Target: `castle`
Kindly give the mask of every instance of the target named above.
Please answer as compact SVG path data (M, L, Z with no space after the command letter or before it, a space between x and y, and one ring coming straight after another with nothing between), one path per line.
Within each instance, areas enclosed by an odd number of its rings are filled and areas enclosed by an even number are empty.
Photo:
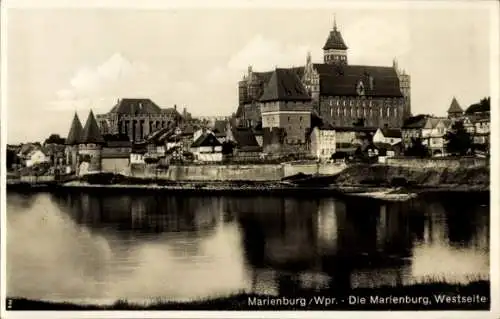
M310 104L313 112L320 116L325 122L336 127L350 127L361 124L370 127L391 127L398 128L402 126L405 119L411 116L410 91L410 77L404 70L400 70L397 63L394 59L392 67L357 65L349 65L348 60L348 48L335 22L333 28L330 32L323 49L323 63L312 63L310 54L306 55L306 66L281 69L281 78L298 78L310 98ZM249 65L248 72L238 84L239 104L236 114L236 119L240 126L253 127L263 124L262 109L262 97L275 71L255 72ZM292 79L287 82L296 81Z

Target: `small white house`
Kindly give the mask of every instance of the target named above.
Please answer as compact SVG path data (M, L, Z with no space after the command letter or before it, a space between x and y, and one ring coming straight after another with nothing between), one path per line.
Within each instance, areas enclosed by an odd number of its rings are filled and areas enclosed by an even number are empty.
M212 132L208 131L199 135L197 139L192 143L191 147L191 151L194 155L196 161L205 162L218 162L222 161L222 144Z
M37 150L33 150L28 156L28 158L26 161L26 167L30 167L44 163L48 163L50 162L50 158L43 151L39 149L35 149Z
M373 143L378 143L394 145L400 143L402 140L402 134L400 129L380 128L379 127L373 137Z
M131 153L130 156L130 164L145 164L144 158L144 154L142 153Z
M316 127L312 130L311 137L311 154L317 158L321 160L326 160L330 159L332 155L336 152L336 131L331 127L322 126L324 127Z

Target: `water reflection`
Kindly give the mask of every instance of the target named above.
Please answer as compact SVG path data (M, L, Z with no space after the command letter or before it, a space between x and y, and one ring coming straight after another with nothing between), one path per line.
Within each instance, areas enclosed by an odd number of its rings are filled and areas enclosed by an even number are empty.
M9 295L58 300L82 300L96 302L110 302L120 298L141 301L148 298L161 297L173 299L187 299L231 294L244 290L272 294L288 294L305 290L346 290L352 287L374 287L385 285L407 284L428 279L465 282L471 279L489 278L489 211L478 199L431 200L384 204L368 199L342 200L332 199L300 199L273 197L176 197L163 194L140 195L64 194L49 194L25 195L10 193L7 200L8 214L7 287Z

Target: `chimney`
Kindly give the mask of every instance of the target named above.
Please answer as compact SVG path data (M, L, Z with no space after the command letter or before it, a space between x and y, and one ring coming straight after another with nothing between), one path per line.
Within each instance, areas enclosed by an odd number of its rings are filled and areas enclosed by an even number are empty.
M177 106L178 105L174 104L174 109L177 110Z

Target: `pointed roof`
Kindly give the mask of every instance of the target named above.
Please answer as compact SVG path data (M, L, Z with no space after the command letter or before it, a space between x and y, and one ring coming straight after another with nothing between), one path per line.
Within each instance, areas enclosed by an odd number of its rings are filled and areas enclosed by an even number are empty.
M338 50L347 50L348 48L345 43L341 34L337 28L336 21L334 18L334 26L332 30L331 30L326 42L323 48L323 50L329 50L333 49Z
M460 106L456 98L454 96L450 106L448 110L448 113L463 113L463 109Z
M88 117L84 128L83 129L80 141L78 141L82 144L93 143L98 144L103 143L105 142L101 134L92 110L91 110Z
M260 99L261 102L278 101L307 101L312 100L298 77L291 69L275 69L269 81L264 89L264 91Z
M73 145L78 143L82 135L82 131L83 131L82 125L76 112L75 113L68 135L68 136L65 142L66 145Z

